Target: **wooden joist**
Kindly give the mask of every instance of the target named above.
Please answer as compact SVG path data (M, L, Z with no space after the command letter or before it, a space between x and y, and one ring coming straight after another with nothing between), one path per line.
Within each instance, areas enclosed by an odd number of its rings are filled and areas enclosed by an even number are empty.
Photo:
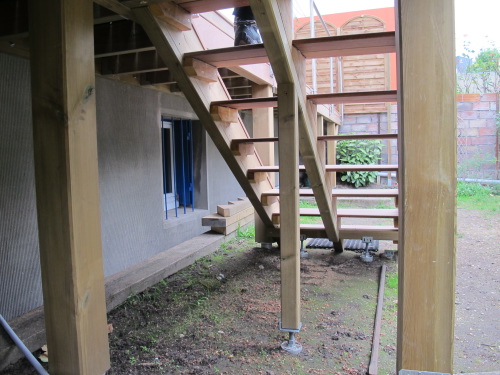
M389 53L396 52L395 33L394 31L360 34L344 35L316 38L298 39L293 41L293 46L299 50L306 58L316 58L346 56L374 54Z

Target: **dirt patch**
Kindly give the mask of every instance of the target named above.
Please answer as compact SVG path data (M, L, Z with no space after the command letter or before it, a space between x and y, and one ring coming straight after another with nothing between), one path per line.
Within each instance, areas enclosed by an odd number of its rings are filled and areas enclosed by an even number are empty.
M263 250L249 239L236 239L224 244L219 251L140 294L133 296L109 314L108 319L114 328L110 340L112 367L108 374L269 374L365 374L369 364L380 268L385 262L388 270L379 358L379 374L395 374L397 314L397 287L394 283L397 268L396 261L376 257L373 263L361 263L357 254L347 252L337 256L326 250L309 250L309 256L301 265L302 287L302 329L297 337L304 348L299 355L293 356L281 350L280 345L289 335L278 330L280 282L279 249ZM457 253L456 355L455 372L478 372L498 370L500 329L498 309L500 214L469 210L458 210ZM26 374L35 373L22 360L2 374ZM393 248L392 243L382 242L382 248Z

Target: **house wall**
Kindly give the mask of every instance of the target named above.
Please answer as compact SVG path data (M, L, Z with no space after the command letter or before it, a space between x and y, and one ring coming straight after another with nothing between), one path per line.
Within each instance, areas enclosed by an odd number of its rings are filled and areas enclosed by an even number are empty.
M195 115L185 98L98 77L96 81L98 147L103 254L105 276L111 275L204 232L210 229L201 225L201 217L216 210L216 206L244 195L226 164L198 121L193 122L195 173L195 211L184 214L180 209L178 218L170 216L166 221L163 208L161 134L161 116L195 119ZM42 299L35 197L29 61L0 53L0 275L0 313L8 320L39 306L43 303Z

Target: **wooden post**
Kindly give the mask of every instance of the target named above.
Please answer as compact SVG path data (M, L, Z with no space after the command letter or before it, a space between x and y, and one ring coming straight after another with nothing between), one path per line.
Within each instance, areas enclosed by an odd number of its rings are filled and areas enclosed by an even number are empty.
M253 138L261 138L274 137L274 121L273 108L252 108L253 126ZM274 142L259 142L254 145L263 164L264 165L274 165ZM255 238L256 242L269 244L273 242L266 232L267 229L260 216L256 215L255 218ZM252 84L252 97L272 97L273 95L271 86L267 85L262 85ZM269 178L274 188L275 182L275 175L270 173Z
M297 95L293 84L278 84L278 120L279 154L280 161L287 161L280 163L280 214L281 222L280 226L281 256L281 329L294 331L300 329L300 244L299 213L299 184L298 167L299 163L298 128L298 108Z
M32 94L36 191L42 278L47 341L50 352L50 374L102 374L109 369L109 357L102 257L98 181L93 32L93 1L67 0L51 0L47 2L32 0L30 4L30 27Z
M399 236L399 278L398 343L397 368L401 369L451 373L453 369L456 210L455 196L456 178L456 126L454 30L454 0L397 0L397 30L399 80L400 160L399 180L402 205Z

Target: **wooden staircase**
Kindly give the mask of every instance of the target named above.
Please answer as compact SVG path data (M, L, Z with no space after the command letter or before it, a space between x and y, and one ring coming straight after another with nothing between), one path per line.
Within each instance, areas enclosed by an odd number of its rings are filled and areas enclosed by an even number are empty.
M395 32L387 32L293 40L280 15L279 5L273 2L250 1L263 39L263 44L213 49L205 49L193 29L186 26L185 18L179 21L173 8L160 3L144 7L132 8L133 19L140 23L165 64L196 113L254 207L271 236L279 237L280 227L277 222L280 217L279 190L275 189L269 174L279 171L281 180L286 179L283 167L263 165L255 148L255 142L277 142L278 147L288 141L277 137L263 138L250 138L237 110L277 107L282 97L279 87L285 87L297 106L299 149L304 161L304 165L295 164L296 172L292 171L292 182L299 171L307 171L313 189L297 191L302 196L314 196L319 208L314 215L322 218L322 225L303 225L300 229L303 234L326 237L335 243L338 251L342 251L342 239L374 234L377 239L396 240L397 227L357 227L341 226L341 218L351 215L357 217L386 217L378 210L357 210L355 214L351 211L337 210L336 198L340 196L397 196L397 189L385 192L364 190L332 190L331 172L358 171L386 171L397 172L398 165L326 165L322 154L322 143L348 139L387 139L396 138L397 134L359 135L317 135L315 105L324 104L394 102L398 99L396 91L334 93L307 95L304 90L304 72L301 68L306 58L342 56L395 52ZM246 99L231 99L216 69L241 65L256 64L270 61L278 83L278 96ZM203 3L203 11L216 10L220 7L242 5L237 1L206 0L178 3L187 12L199 9L194 4ZM291 153L279 147L281 160L288 159ZM397 225L397 210L389 214Z

